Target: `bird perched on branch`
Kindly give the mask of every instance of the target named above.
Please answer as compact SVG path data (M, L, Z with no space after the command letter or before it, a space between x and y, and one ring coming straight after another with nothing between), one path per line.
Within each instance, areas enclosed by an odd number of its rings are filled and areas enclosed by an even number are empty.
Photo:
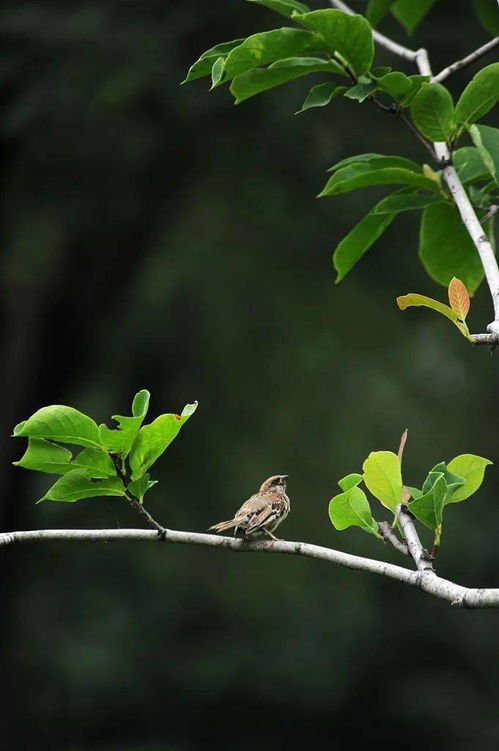
M277 541L277 538L272 533L287 516L290 510L290 501L286 493L286 482L289 475L276 475L269 478L261 485L260 490L249 498L236 513L233 519L213 525L208 529L220 532L234 528L234 535L246 539L250 537L260 537L264 534Z

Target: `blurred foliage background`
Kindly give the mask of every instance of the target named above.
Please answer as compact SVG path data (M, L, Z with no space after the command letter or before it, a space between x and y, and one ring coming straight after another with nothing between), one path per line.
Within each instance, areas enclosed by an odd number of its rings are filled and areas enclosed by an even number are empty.
M152 415L177 410L197 398L201 407L159 463L160 484L147 498L150 511L167 526L198 531L227 516L271 474L289 472L293 509L281 535L399 562L396 553L358 531L334 532L326 513L339 476L358 470L370 449L395 449L403 427L410 431L405 464L409 484L417 484L435 462L469 450L499 462L496 421L499 356L472 347L441 318L427 311L398 312L394 297L411 290L444 298L445 292L426 277L417 258L417 216L402 215L341 286L333 286L331 249L384 191L370 190L316 201L327 167L344 156L370 151L403 154L424 162L427 156L394 119L348 100L295 117L313 79L300 81L233 107L226 89L208 95L206 80L179 87L188 65L211 44L280 25L279 16L240 0L213 0L208 8L198 0L75 0L71 3L4 0L0 13L3 114L1 122L4 235L1 271L3 401L1 423L2 529L140 526L141 522L123 503L113 499L33 505L49 484L10 465L24 447L8 437L14 424L47 403L73 404L100 421L127 411L132 394L143 386L152 390ZM429 743L455 749L499 747L497 612L462 612L390 581L297 558L242 556L198 548L135 544L50 544L4 550L1 555L2 673L7 695L0 721L0 747L100 751L187 751L201 749L271 749L323 744L342 750L354 741L416 750ZM493 467L475 500L448 510L438 572L468 585L498 586L499 476ZM413 46L429 46L436 71L488 39L464 1L440 0L412 40L390 20L382 29ZM482 331L492 312L484 284L473 301L471 329ZM450 81L456 92L472 75L468 70ZM377 62L413 71L381 52Z

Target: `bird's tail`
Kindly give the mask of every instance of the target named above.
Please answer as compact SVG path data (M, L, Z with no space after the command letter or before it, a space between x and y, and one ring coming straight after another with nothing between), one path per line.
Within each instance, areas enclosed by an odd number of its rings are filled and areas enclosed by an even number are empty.
M214 530L220 532L230 529L237 526L238 522L234 519L222 522L221 522L212 526L207 529Z

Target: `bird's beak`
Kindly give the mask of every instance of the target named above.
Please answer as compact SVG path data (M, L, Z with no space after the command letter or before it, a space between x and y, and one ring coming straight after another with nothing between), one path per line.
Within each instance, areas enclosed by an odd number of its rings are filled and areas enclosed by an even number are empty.
M281 481L286 482L289 476L289 475L281 475Z

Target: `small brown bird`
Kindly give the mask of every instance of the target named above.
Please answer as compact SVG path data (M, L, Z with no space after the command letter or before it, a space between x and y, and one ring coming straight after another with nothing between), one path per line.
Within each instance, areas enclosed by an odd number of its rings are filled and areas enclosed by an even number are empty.
M253 536L261 536L265 534L274 540L278 540L272 533L287 516L290 510L290 501L286 493L286 482L289 475L277 475L269 478L262 484L260 490L246 501L236 513L234 519L213 525L209 528L221 532L234 528L234 536L246 538Z

